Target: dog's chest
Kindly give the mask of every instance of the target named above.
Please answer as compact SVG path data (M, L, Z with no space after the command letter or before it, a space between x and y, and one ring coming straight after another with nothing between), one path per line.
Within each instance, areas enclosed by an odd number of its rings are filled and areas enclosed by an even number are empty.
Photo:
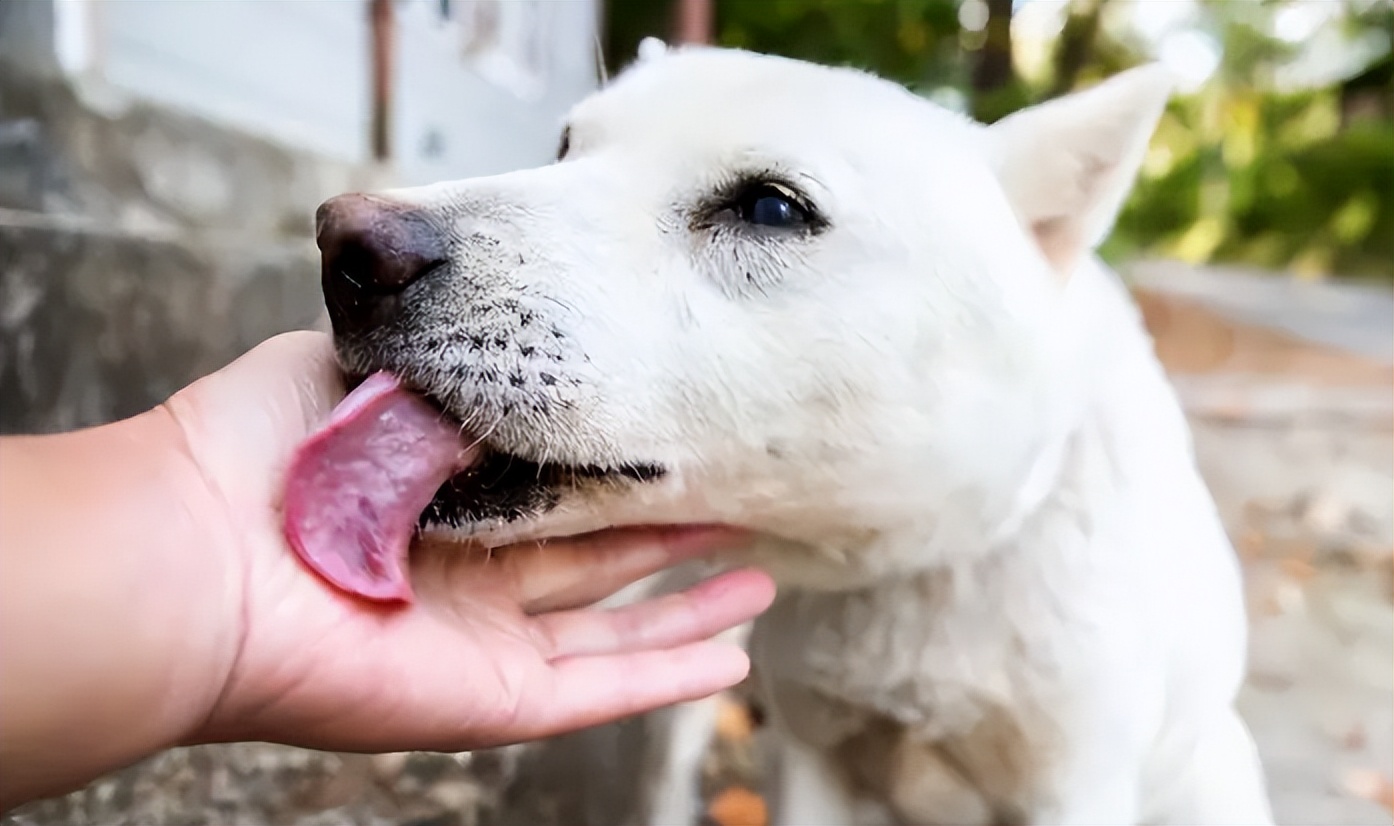
M1015 587L1016 577L1004 571L964 568L921 574L869 589L850 592L795 592L782 597L756 625L752 645L762 684L801 689L920 730L929 735L948 735L973 727L988 708L1021 706L1031 699L1022 695L1055 682L1070 621L1046 589Z
M991 568L927 573L863 591L831 593L794 592L783 596L757 624L751 641L758 683L781 729L821 752L848 773L848 781L914 822L993 823L1029 804L1040 777L1038 758L1053 747L1054 728L1046 708L1049 695L1068 681L1070 617L1053 599L1051 589L1025 588L1030 575Z

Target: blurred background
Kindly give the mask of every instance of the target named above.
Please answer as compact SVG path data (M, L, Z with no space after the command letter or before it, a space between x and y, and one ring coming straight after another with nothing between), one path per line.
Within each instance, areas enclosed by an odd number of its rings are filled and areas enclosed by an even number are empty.
M135 413L278 331L324 325L312 228L315 206L336 193L496 173L550 162L566 109L630 62L643 36L737 47L874 70L945 106L989 121L1148 60L1164 61L1182 81L1148 152L1140 180L1102 254L1128 279L1193 425L1200 462L1245 564L1253 630L1251 677L1241 700L1267 764L1280 823L1389 823L1394 800L1394 280L1394 2L1376 0L0 0L0 432L45 432L88 425ZM256 744L177 750L73 794L13 812L3 823L623 824L632 813L639 725L630 723L530 748L452 755L331 755ZM760 716L733 695L703 774L703 820L727 826L764 823Z

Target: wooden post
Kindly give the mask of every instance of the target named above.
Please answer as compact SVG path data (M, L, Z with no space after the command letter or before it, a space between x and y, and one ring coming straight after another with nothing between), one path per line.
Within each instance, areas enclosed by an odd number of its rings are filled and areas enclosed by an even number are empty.
M373 158L378 161L387 161L391 156L391 112L394 58L395 32L392 0L370 0L369 10L371 25L372 53L372 84L371 139Z
M988 15L985 32L986 39L978 55L972 74L971 81L975 94L980 95L1001 89L1011 83L1014 74L1013 65L1011 22L1013 7L1012 0L986 0Z
M678 0L678 13L676 41L680 43L711 44L713 37L713 0Z

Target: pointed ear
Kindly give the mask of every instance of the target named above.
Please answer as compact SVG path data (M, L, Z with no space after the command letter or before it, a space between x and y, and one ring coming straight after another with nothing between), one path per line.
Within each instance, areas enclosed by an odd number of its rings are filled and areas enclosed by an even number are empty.
M662 39L651 36L646 36L640 41L637 51L637 62L642 63L651 61L666 54L668 50L668 46Z
M992 161L999 179L1020 220L1030 229L1049 262L1065 276L1106 237L1133 183L1151 136L1174 86L1171 75L1158 63L1126 71L1092 88L1019 111L990 127Z

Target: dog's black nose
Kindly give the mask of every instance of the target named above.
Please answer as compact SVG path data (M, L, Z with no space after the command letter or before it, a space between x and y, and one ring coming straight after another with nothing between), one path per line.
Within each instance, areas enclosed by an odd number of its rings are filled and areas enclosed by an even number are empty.
M399 295L407 286L446 260L447 246L444 232L424 212L408 205L360 194L347 194L330 199L321 205L316 214L317 243L322 255L322 289L336 332L378 324L399 301Z

